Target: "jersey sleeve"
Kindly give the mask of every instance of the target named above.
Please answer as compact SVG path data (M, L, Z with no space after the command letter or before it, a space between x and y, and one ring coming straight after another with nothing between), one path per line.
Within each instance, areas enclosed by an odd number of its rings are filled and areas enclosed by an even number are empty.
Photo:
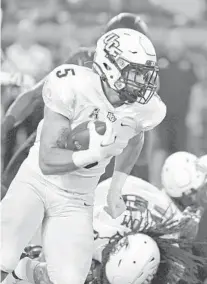
M148 131L153 129L154 128L162 122L166 115L167 110L166 106L159 96L160 95L155 94L151 99L146 105L143 105L143 107L139 113L137 117L138 129L140 129L140 124L143 131Z
M44 85L42 94L45 105L46 106L53 111L62 115L68 118L68 119L72 119L74 114L75 98L75 93L73 88L74 84L73 77L75 74L74 69L70 68L70 65L62 65L53 70L48 76Z

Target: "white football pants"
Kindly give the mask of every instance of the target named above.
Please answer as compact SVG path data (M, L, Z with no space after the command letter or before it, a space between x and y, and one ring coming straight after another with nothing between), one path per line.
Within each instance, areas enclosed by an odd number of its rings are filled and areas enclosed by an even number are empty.
M40 176L29 169L23 164L10 186L9 190L0 205L1 215L1 229L0 268L6 272L10 272L14 270L24 249L28 244L42 223L42 239L44 254L46 259L50 280L55 284L83 284L90 269L93 249L93 229L92 225L93 211L93 196L83 195L66 192L46 181Z

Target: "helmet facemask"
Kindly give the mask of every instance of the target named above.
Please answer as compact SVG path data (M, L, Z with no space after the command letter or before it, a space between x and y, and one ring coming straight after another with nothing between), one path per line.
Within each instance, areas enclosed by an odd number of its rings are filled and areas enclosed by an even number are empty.
M158 86L158 70L156 53L150 40L142 34L137 31L129 29L116 29L104 35L98 40L93 65L94 70L99 74L102 80L107 83L108 87L116 91L122 101L129 104L136 102L143 104L147 104L156 91Z
M149 102L149 101L157 90L158 80L158 66L152 61L147 61L145 65L141 64L132 63L121 57L119 57L116 59L112 56L105 50L108 59L116 68L120 75L118 79L114 84L114 90L119 93L120 99L126 103L132 103L137 102L141 104L145 104ZM108 78L105 78L106 83Z

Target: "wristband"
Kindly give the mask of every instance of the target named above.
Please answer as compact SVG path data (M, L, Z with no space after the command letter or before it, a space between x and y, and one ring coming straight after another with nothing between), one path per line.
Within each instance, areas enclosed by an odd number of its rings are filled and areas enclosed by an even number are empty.
M93 164L98 162L96 158L92 155L91 154L88 150L83 150L81 151L73 152L72 157L73 162L75 165L75 166L79 168L88 166L89 165Z

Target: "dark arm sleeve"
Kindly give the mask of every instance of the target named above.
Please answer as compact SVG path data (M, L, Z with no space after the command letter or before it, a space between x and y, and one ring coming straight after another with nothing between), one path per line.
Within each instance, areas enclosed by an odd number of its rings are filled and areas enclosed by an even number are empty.
M92 48L81 48L83 49L79 49L78 51L74 53L66 60L65 64L73 64L81 66L85 66L88 62L91 62L92 64L94 53L94 49Z

